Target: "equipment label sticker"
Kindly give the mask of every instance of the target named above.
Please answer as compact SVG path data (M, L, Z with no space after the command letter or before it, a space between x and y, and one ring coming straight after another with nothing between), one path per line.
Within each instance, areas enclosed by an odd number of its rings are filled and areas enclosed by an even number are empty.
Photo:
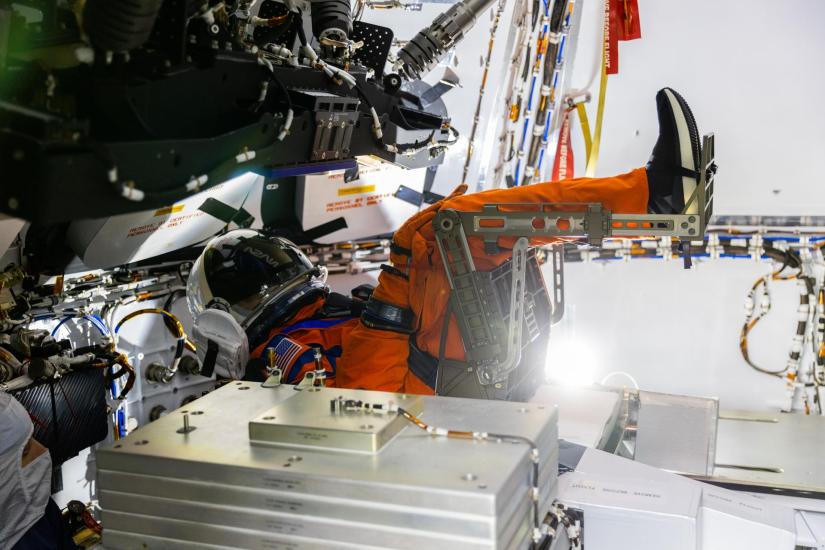
M363 186L348 187L342 188L337 191L338 196L343 196L355 194L360 194L374 192L376 189L376 185L361 185Z

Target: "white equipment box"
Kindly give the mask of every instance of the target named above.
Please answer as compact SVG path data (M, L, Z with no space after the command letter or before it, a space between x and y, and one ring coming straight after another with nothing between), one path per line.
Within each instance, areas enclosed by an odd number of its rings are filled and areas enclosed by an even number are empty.
M66 236L67 243L76 251L85 265L90 268L107 268L116 265L145 260L206 241L226 226L228 222L207 213L208 208L201 209L211 202L219 205L231 212L241 209L254 187L262 187L263 178L253 173L245 173L203 192L193 195L167 207L103 218L74 221L69 225Z
M359 177L349 182L345 181L345 172L341 170L309 175L298 178L296 193L296 214L304 231L309 230L342 217L348 226L316 239L317 243L326 244L361 239L394 232L410 217L419 211L419 206L396 196L402 186L417 193L423 192L426 169L410 170L382 162L368 160L359 162Z
M532 467L529 444L498 441L474 441L432 436L393 413L359 411L342 415L333 408L338 398L388 406L390 401L413 412L420 411L422 420L436 426L460 430L484 431L530 438L540 452L540 515L546 514L556 490L558 454L556 408L546 405L417 396L324 388L310 394L287 385L267 389L256 383L233 382L99 450L97 460L105 546L118 549L269 548L379 548L520 549L530 547L533 521L530 494ZM190 421L190 432L183 429L184 414Z
M676 475L644 464L592 449L586 449L575 465L575 471L560 476L558 500L567 505L582 510L584 514L584 542L587 549L680 550L793 550L796 546L795 512L793 508L781 505L753 495L732 491Z

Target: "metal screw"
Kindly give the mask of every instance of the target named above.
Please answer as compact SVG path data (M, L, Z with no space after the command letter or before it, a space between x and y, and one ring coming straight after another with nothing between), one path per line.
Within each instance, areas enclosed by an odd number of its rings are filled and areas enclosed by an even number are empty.
M191 426L189 422L189 414L184 412L183 417L183 427L177 430L177 433L186 434L192 432L197 428L195 426Z
M19 207L19 202L17 198L13 197L9 197L8 201L8 205L9 209L13 210L17 210Z

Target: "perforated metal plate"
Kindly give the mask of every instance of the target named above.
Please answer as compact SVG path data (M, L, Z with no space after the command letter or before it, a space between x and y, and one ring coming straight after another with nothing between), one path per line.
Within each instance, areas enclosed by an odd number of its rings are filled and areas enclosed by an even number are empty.
M385 64L389 53L393 38L393 31L389 28L360 21L353 22L353 29L351 39L354 41L363 41L364 45L356 52L355 59L364 65L374 70L376 78L380 78L383 74Z

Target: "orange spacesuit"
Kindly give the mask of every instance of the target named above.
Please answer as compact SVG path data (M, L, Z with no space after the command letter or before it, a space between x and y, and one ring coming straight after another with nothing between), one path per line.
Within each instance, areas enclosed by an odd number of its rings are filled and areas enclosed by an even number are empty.
M194 318L214 301L242 322L249 342L255 347L246 374L267 375L261 360L263 355L281 369L286 383L297 383L308 370L321 366L327 373L326 384L339 387L427 394L435 393L485 398L524 399L539 381L535 354L547 341L546 329L536 329L539 313L545 326L549 326L549 300L541 287L530 295L529 311L523 310L522 358L495 382L481 383L480 356L468 363L456 317L446 315L455 304L450 300L451 290L435 238L433 220L441 208L464 212L481 212L485 204L598 203L615 214L667 214L699 212L693 198L700 181L701 146L696 121L683 97L669 87L656 93L659 135L646 166L615 177L570 179L465 195L466 185L462 185L448 197L413 216L393 235L389 265L382 266L378 285L367 300L348 302L342 309L340 296L327 295L321 271L291 242L245 229L214 238L192 270L205 269L199 277L190 276L187 295ZM469 237L469 247L477 272L490 272L488 290L512 273L503 264L512 257L513 237L499 238L497 251L489 255L481 238ZM484 296L484 303L501 307L503 295L494 290L495 299ZM534 288L543 284L535 267L529 270ZM227 352L215 357L233 357L238 344L232 340ZM553 238L532 238L531 245L553 243ZM212 319L218 324L220 313L214 312ZM209 341L215 350L224 349Z
M272 328L268 340L252 351L252 357L261 357L268 347L276 347L285 382L296 383L307 371L315 369L315 348L321 348L323 366L327 372L327 386L426 394L432 394L435 389L411 372L408 363L411 335L420 350L432 356L438 356L442 327L450 289L439 252L434 241L433 218L440 209L447 208L459 211L481 211L483 204L557 202L598 202L613 213L647 213L649 191L646 169L640 168L623 175L606 178L579 178L465 195L466 186L462 185L449 196L412 217L394 234L391 258L393 269L383 271L372 295L379 301L412 312L411 333L372 327L355 317L323 317L324 300L320 298L299 310L287 325ZM477 270L488 271L510 259L514 238L500 238L501 253L487 255L479 238L470 238L470 247ZM457 325L454 318L449 325L445 354L448 359L464 360L464 351ZM546 244L553 240L533 238L531 245Z

